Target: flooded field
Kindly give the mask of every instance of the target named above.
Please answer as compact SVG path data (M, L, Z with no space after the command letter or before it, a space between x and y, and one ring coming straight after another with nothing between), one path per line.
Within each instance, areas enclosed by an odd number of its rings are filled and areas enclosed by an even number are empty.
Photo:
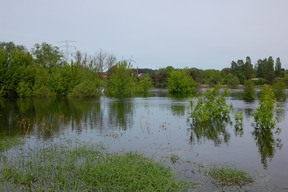
M287 190L288 168L287 164L288 156L288 122L287 113L288 109L287 102L282 102L281 112L275 114L282 120L270 134L255 134L253 125L254 119L252 115L258 105L257 100L250 103L243 101L240 96L242 89L235 89L230 97L227 97L227 103L232 104L231 123L221 126L215 126L214 131L192 128L189 121L190 101L194 98L177 98L168 96L165 90L157 90L151 97L140 97L121 99L102 97L95 99L70 99L66 98L24 99L11 100L7 99L0 99L0 138L20 137L25 139L22 148L52 143L73 142L103 143L112 152L127 151L134 151L161 162L179 172L179 178L187 180L201 181L203 185L198 190L203 191L215 189L205 176L204 167L208 167L214 164L228 164L249 172L257 178L256 183L251 187L252 191L280 191ZM235 127L234 118L235 112L243 112L244 120L242 129ZM11 149L4 153L15 154L16 149Z

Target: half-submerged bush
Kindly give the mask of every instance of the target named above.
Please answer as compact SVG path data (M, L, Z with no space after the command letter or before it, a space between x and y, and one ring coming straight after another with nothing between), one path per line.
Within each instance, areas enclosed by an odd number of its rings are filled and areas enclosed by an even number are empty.
M244 88L243 99L246 101L250 102L254 100L255 100L256 95L255 97L254 82L251 80L247 80L245 83Z
M230 94L230 90L226 89L224 91L222 94L219 94L219 88L217 85L213 90L209 89L205 92L203 97L198 98L196 105L194 101L191 101L191 107L192 111L190 115L191 119L192 117L193 124L198 124L207 123L215 121L227 121L227 123L230 119L230 112L233 106L226 103L226 98L224 98Z
M136 91L135 89L136 94L138 94L147 95L152 87L153 87L151 79L149 76L147 76L143 78L138 81L136 85Z
M270 85L264 85L264 86L261 93L261 97L259 100L259 107L256 108L256 112L253 114L255 122L256 122L256 128L265 129L273 129L275 126L278 121L279 123L279 119L274 116L274 111L276 100L274 95L273 90Z
M70 92L69 96L85 98L86 97L95 97L100 96L101 92L100 85L100 80L99 83L92 81L84 81L79 84L75 86L71 93Z
M287 95L286 95L285 91L286 85L284 80L283 79L279 79L279 78L274 81L272 86L275 97L278 100L286 100Z
M52 91L51 90L51 89L46 86L42 85L44 86L41 86L41 87L34 90L32 94L33 94L34 97L51 97L56 96L56 93Z
M113 72L110 76L105 87L105 95L115 97L129 97L134 95L135 91L135 78L132 74L132 68L131 64L125 61L124 61L117 63L113 68Z
M189 75L187 70L176 70L171 72L168 78L168 89L169 93L176 94L190 94L194 93L195 90L197 85L190 75Z

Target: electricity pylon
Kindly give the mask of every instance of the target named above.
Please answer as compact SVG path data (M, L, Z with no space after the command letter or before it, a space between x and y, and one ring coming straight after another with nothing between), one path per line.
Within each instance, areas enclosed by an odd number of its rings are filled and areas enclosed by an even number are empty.
M78 41L67 40L63 41L59 41L58 43L64 43L64 45L59 47L65 47L65 57L67 62L69 62L69 56L70 56L69 52L69 48L73 48L76 49L76 46L69 45L69 43L75 43Z

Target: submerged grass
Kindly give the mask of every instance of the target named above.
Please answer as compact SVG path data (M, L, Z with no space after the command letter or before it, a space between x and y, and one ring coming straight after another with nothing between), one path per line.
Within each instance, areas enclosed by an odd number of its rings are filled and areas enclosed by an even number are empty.
M1 138L0 136L0 152L2 152L11 148L22 143L23 142L21 138L17 137L11 138L12 137L7 137Z
M238 191L242 191L240 189L245 186L254 182L253 178L249 173L239 169L225 165L221 166L216 166L216 165L209 169L207 174L213 184L217 186L222 188L222 190L225 188L231 188L235 187Z
M176 191L187 191L193 189L193 183L175 180L174 172L170 168L166 167L159 163L132 152L121 154L111 154L104 151L98 147L89 146L77 147L54 145L49 147L35 150L30 150L24 154L14 157L12 161L7 158L2 158L2 166L0 169L0 190L5 191Z

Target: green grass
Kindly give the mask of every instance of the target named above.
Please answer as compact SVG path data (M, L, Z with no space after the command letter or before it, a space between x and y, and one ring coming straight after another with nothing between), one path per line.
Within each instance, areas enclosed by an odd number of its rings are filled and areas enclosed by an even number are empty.
M224 165L222 166L213 166L213 167L209 169L207 174L208 176L211 180L211 182L217 186L222 187L222 189L226 187L235 187L239 192L242 187L243 187L254 182L253 178L250 175L250 174L242 170Z
M30 150L17 155L17 158L13 157L13 161L7 160L10 158L2 158L2 168L0 168L0 189L7 191L99 191L146 191L166 191L185 191L193 189L193 183L175 180L175 173L169 168L148 158L146 158L136 153L110 154L102 150L98 147L92 146L75 147L67 146L54 145L49 147L35 150Z
M0 138L0 152L2 152L9 149L22 143L22 139L17 137L3 137L5 138Z

